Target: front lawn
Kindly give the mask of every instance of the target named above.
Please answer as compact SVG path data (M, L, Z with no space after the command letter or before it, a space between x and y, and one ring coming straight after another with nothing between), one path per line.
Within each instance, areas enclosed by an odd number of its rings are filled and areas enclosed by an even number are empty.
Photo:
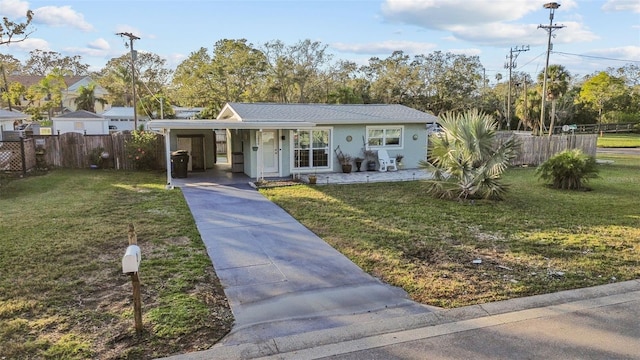
M640 134L634 133L614 134L610 133L606 133L602 135L604 136L599 136L597 140L597 146L604 148L621 148L640 147Z
M164 190L165 174L87 170L57 170L46 175L12 180L0 186L0 349L0 359L147 359L209 348L230 330L233 318L193 219L180 190ZM127 232L129 222L134 224L142 254L140 273L144 332L140 337L135 335L131 283L130 276L122 274L121 261L128 244Z
M462 203L435 199L425 195L425 183L417 182L314 186L305 185L260 190L267 196L369 273L391 284L404 288L412 298L422 303L449 308L640 278L640 180L640 157L606 157L615 163L600 166L600 178L589 183L593 190L576 192L552 190L536 179L533 168L514 168L505 173L505 182L511 185L506 200L501 202L479 201Z

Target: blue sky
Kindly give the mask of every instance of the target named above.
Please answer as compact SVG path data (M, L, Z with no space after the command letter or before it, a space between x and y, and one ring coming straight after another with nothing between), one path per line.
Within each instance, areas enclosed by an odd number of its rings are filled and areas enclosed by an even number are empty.
M135 50L152 52L167 60L167 66L173 68L190 54L202 47L211 50L215 42L221 39L246 39L256 47L273 40L280 40L289 45L308 38L326 44L334 59L350 60L364 65L371 56L386 58L397 49L411 55L440 51L479 56L489 80L495 81L495 74L509 75L504 65L511 48L529 45L529 51L519 53L516 71L524 71L534 76L544 68L548 32L538 25L549 25L549 10L543 8L544 0L294 0L287 1L265 0L127 0L31 0L0 0L0 15L19 21L29 8L35 12L33 32L27 41L0 47L0 52L25 60L32 49L58 52L70 56L78 55L96 71L104 66L108 60L128 52L125 44L128 40L115 34L121 32L130 32L141 38L134 43ZM633 61L640 65L640 0L566 0L557 2L562 6L556 10L554 24L566 26L554 32L551 64L563 64L572 74L584 75L611 67L618 67Z

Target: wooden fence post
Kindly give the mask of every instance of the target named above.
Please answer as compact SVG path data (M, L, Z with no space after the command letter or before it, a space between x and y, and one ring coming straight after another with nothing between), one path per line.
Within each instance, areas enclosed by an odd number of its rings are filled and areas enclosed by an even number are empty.
M130 272L132 282L133 292L134 313L135 325L136 334L140 335L143 329L142 320L141 298L140 283L138 272ZM137 235L134 228L134 226L131 222L129 225L128 235L129 245L137 245Z

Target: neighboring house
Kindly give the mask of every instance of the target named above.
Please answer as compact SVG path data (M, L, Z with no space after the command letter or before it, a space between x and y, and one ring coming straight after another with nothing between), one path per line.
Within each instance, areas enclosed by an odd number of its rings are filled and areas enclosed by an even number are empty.
M11 111L3 109L0 109L0 141L4 140L4 132L18 130L16 126L23 124L29 119L29 115L23 113L18 111L12 110Z
M88 135L102 135L109 134L108 120L101 116L94 113L83 110L79 110L74 112L64 114L60 116L52 118L53 125L52 128L53 134L60 134L70 132L76 132Z
M92 78L89 76L65 76L64 80L67 87L63 92L62 97L62 103L58 105L58 112L71 112L77 110L77 106L75 103L75 99L79 96L78 91L81 86L87 86L93 82ZM45 76L31 75L11 75L13 76L8 76L7 81L9 84L17 82L28 88L39 83ZM94 92L95 98L106 98L108 93L105 89L98 85L96 85ZM102 105L100 102L96 101L95 106L95 111L98 113L105 111L105 105ZM27 100L23 97L20 103L15 105L25 109L29 105ZM43 99L35 105L42 105Z
M254 178L271 177L286 177L290 175L342 171L335 150L339 147L341 151L354 157L364 157L364 150L385 149L392 158L401 153L405 168L417 168L421 160L425 160L427 155L427 128L438 121L435 116L401 105L367 104L361 105L293 104L259 103L227 103L215 120L151 120L148 125L150 129L164 133L168 151L189 150L192 155L193 169L204 169L213 167L215 159L214 131L226 131L233 169Z
M133 107L112 107L99 114L108 120L108 126L111 131L132 131L136 129L135 123L134 111ZM135 114L137 116L138 126L145 125L149 118L140 114Z

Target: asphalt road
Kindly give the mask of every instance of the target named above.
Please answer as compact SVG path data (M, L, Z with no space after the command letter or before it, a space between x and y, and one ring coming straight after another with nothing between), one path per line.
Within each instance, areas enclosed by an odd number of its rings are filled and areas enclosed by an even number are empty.
M639 155L640 157L640 148L597 148L596 153L596 155L623 154L624 155Z

